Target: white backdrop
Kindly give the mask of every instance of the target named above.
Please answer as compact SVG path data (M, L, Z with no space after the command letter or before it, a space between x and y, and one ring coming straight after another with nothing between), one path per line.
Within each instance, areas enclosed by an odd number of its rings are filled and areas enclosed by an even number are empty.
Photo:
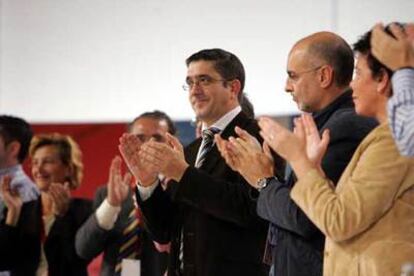
M291 0L287 1L267 0L211 0L207 1L191 0L0 0L0 113L7 113L21 116L32 122L104 122L127 121L141 112L156 109L164 110L175 119L190 119L193 115L186 93L181 88L186 72L184 61L190 54L203 48L220 47L236 53L244 63L247 75L246 90L256 109L257 114L285 115L297 112L296 106L284 91L285 70L287 54L293 43L302 37L316 31L329 30L337 32L351 43L378 21L414 21L414 0L408 0Z

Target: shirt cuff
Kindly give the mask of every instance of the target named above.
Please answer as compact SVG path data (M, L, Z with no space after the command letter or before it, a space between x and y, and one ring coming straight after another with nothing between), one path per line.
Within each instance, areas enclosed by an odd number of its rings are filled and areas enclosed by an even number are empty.
M152 194L158 185L160 181L157 179L154 183L149 186L146 187L139 185L139 183L136 184L139 194L142 200L142 201L146 201Z
M106 198L99 207L96 212L96 216L98 224L100 227L106 230L110 230L113 228L122 207L118 207L110 205Z

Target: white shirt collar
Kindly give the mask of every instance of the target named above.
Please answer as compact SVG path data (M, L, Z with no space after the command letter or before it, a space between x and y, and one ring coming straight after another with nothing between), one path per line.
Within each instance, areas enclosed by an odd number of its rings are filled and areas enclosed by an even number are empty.
M220 131L224 130L227 126L241 111L241 107L239 106L236 107L228 112L224 115L218 120L209 127L207 127L203 122L202 129L203 130L213 127L220 129Z

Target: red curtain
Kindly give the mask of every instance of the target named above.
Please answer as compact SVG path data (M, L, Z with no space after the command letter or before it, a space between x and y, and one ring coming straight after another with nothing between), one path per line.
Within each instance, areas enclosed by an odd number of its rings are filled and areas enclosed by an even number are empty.
M118 140L126 128L126 123L119 123L115 124L41 124L32 124L35 134L59 132L58 133L71 135L79 145L83 153L84 173L84 177L81 186L72 194L76 197L93 198L95 191L98 186L105 185L107 181L109 165L111 160L118 153ZM27 160L25 164L26 171L30 174L30 162Z

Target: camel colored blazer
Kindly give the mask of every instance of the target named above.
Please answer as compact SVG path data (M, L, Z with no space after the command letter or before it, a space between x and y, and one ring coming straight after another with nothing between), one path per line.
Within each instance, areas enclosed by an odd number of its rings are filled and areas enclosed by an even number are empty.
M326 236L326 240L324 256L324 275L370 275L400 275L402 263L414 262L414 158L410 159L400 155L391 134L388 124L382 124L372 131L361 143L339 181L335 191L329 180L323 178L314 170L309 172L306 177L297 182L291 192L291 197Z

